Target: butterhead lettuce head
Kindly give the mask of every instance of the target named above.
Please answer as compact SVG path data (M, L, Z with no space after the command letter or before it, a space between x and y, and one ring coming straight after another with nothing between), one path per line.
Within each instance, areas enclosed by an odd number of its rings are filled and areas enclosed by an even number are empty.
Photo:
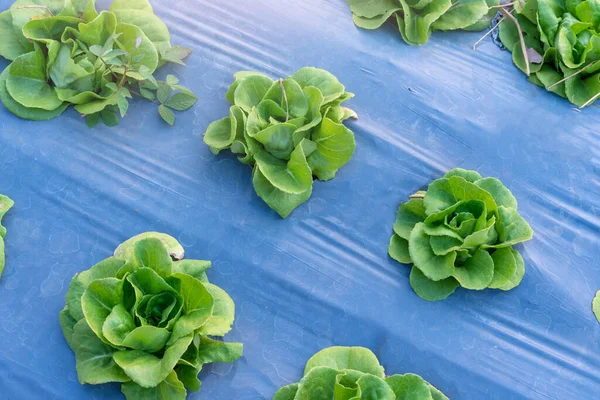
M165 234L150 232L133 237L118 247L113 256L76 275L72 280L66 298L67 306L60 312L60 322L65 338L75 354L77 373L80 383L97 384L120 381L122 391L128 400L159 399L177 400L186 398L186 389L198 391L201 384L197 377L204 364L215 362L233 362L242 355L242 345L238 343L226 343L208 337L223 336L230 331L234 318L234 303L225 291L209 282L205 272L211 265L209 261L193 260L182 260L184 252L180 244L173 238Z
M345 400L366 399L389 400L449 400L446 396L436 388L417 375L410 374L386 376L376 356L371 350L361 347L336 347L323 349L310 358L306 365L303 377L300 382L283 387L277 391L273 400Z
M532 238L533 231L517 210L517 201L509 190L496 178L482 178L477 172L454 168L442 178L432 182L426 192L418 192L399 206L393 228L394 232L389 245L389 255L400 263L413 264L410 276L410 282L417 295L426 300L435 301L444 299L455 291L458 286L472 290L493 289L510 290L520 283L525 272L523 257L511 246Z

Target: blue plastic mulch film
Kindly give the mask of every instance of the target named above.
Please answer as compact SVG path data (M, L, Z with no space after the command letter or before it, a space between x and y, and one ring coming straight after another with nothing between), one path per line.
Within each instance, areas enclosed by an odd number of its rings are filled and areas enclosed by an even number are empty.
M171 234L183 244L188 258L213 260L209 278L231 295L236 303L235 329L224 340L244 342L244 357L234 364L212 364L201 372L202 388L189 399L270 399L280 386L299 380L308 357L330 345L366 346L375 352L389 374L414 372L454 399L597 399L600 386L600 327L591 310L591 301L600 284L600 178L600 113L594 106L576 113L570 103L530 83L512 63L510 54L485 39L474 52L470 46L484 33L436 32L423 47L406 46L393 22L373 32L355 28L346 0L153 0L155 11L171 30L173 43L194 48L186 67L165 66L200 97L192 112L180 113L173 129L161 121L152 103L136 101L118 127L89 129L74 110L48 122L22 121L0 106L0 192L15 200L15 207L5 216L7 265L0 283L0 399L123 399L118 385L79 385L73 355L61 334L58 318L71 277L110 255L119 243L143 231L159 231ZM331 182L315 182L312 198L284 221L252 191L251 169L227 154L212 155L201 137L209 123L227 115L225 92L236 70L254 70L279 78L309 65L329 70L357 96L347 104L358 112L359 120L345 123L357 136L356 154ZM519 200L519 211L535 230L534 240L517 247L525 258L526 274L521 285L510 292L459 290L445 301L429 303L416 296L408 283L409 268L388 258L387 247L398 203L456 166L501 179ZM8 9L13 0L0 0L0 10ZM97 8L106 9L109 2L101 1Z

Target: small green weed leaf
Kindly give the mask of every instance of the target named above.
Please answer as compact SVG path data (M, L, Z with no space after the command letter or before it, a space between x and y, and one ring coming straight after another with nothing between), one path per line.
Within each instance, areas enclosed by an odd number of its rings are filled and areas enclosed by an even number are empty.
M129 103L127 99L123 94L124 93L118 93L117 98L117 103L121 117L125 117L129 107Z
M174 125L175 121L175 115L172 110L167 107L163 104L161 104L158 108L158 110L159 114L164 121L170 125Z
M103 55L103 58L106 60L111 60L117 57L124 56L129 54L127 51L119 49L113 49L111 50L110 50Z
M150 90L145 88L141 88L140 91L141 96L145 98L146 99L151 100L151 101L156 99L156 97L155 93Z
M157 97L158 99L161 103L165 103L171 94L172 92L172 88L168 85L162 82L159 86L157 93Z
M185 65L183 61L186 58L191 54L192 50L188 48L180 47L182 46L174 46L169 48L165 51L161 53L161 58L163 61L175 63L181 65Z
M86 125L90 128L96 127L101 120L101 118L100 113L93 113L95 114L86 115Z
M103 109L100 113L102 120L105 125L110 127L118 125L119 121L118 115L117 114L114 110L110 109Z
M180 111L185 111L191 107L197 102L198 98L194 95L190 93L179 92L170 97L165 103L165 105L175 110Z
M89 51L93 54L99 57L105 56L104 55L104 49L102 46L98 45L93 45L89 47Z
M167 75L166 80L167 84L171 85L175 85L179 83L179 79L173 75Z

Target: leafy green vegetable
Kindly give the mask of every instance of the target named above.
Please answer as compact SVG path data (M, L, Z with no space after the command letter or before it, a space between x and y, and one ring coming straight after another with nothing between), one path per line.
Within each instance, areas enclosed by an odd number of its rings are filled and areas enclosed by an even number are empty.
M0 278L5 266L5 247L4 240L6 233L6 228L1 225L2 218L9 210L14 204L12 200L6 196L0 194Z
M596 294L593 300L592 305L592 309L595 316L599 323L600 321L600 289Z
M487 288L510 290L521 282L525 271L522 256L511 246L532 238L533 232L529 225L517 212L517 201L509 190L496 178L483 178L475 171L455 169L448 172L443 178L433 181L426 191L418 192L398 208L388 251L391 257L399 262L413 265L410 275L410 282L417 295L428 301L443 300L455 291L458 286L473 290L481 290Z
M313 176L325 181L333 178L339 169L349 161L355 149L354 134L341 123L348 118L356 118L355 112L340 105L354 96L328 71L306 66L285 79L274 80L262 74L243 71L234 75L235 80L225 96L231 104L229 116L211 123L204 135L204 140L214 154L226 149L237 155L240 162L253 166L252 179L256 193L283 218L287 217L294 209L309 199L312 193ZM174 95L165 105L174 107L182 100Z
M66 341L75 353L77 373L80 383L97 384L112 382L122 382L122 391L128 400L157 399L174 400L186 398L186 389L197 391L201 387L197 376L204 364L215 362L235 362L242 354L242 345L238 343L227 343L208 338L228 334L234 321L234 303L225 291L208 282L205 271L212 265L208 261L182 260L185 251L172 236L149 231L129 239L117 248L113 256L76 275L71 282L66 297L66 307L61 311L59 319Z
M505 20L499 25L501 42L511 51L514 64L529 76L529 81L567 99L572 103L580 107L593 104L600 95L600 30L599 25L600 8L597 0L583 0L560 2L552 0L528 0L515 3L515 16L524 38L525 52L519 38L517 25L512 20Z
M389 400L449 400L441 392L416 374L393 375L386 378L383 368L371 350L361 347L332 347L322 350L309 359L304 371L304 376L300 382L280 388L272 400L347 400L366 399Z
M114 0L109 11L96 12L94 0L17 0L9 10L0 13L0 55L13 62L0 74L0 99L9 111L23 119L46 120L59 116L70 104L85 117L89 127L94 126L102 120L108 126L116 125L126 114L134 94L157 104L160 117L172 126L175 121L174 111L185 111L196 103L197 97L170 74L165 81L157 81L154 75L156 69L168 62L180 64L192 51L178 46L171 46L168 28L154 13L148 0Z
M463 29L468 30L483 30L489 25L492 19L497 12L493 7L499 5L499 0L421 0L417 1L399 0L347 0L353 15L353 21L359 27L366 29L377 29L391 17L394 16L404 41L411 45L420 45L426 42L433 31L439 30L443 31Z

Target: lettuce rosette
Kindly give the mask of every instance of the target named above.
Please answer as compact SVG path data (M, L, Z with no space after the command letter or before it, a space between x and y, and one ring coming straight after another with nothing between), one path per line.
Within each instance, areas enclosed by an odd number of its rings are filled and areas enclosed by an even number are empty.
M197 376L204 364L215 362L233 362L242 355L242 345L238 343L226 343L208 337L223 336L230 331L234 318L234 303L226 292L209 282L205 272L211 265L210 261L182 260L185 251L175 239L165 234L151 232L136 236L120 245L113 256L76 275L71 281L66 298L67 306L60 312L60 322L66 341L75 353L77 373L80 383L97 384L119 381L123 394L130 400L157 399L174 400L186 398L186 389L197 391L202 385Z
M402 263L413 264L410 276L410 282L417 295L428 301L435 301L444 299L454 292L458 286L473 290L491 289L510 290L520 284L525 272L523 257L511 246L532 239L533 231L517 210L517 201L509 190L496 178L482 178L477 172L454 168L442 178L432 182L426 191L417 192L406 202L399 205L388 250L392 258Z
M521 43L517 26L513 21L506 20L499 24L501 42L511 51L514 64L525 73L529 72L529 81L567 99L572 103L580 107L586 106L593 103L600 93L600 3L596 0L579 0L567 1L545 0L526 0L514 2L515 17L524 36L525 54Z
M398 374L386 377L384 369L373 352L367 348L359 347L330 347L319 352L309 359L305 367L304 376L300 382L283 387L277 391L273 400L349 400L366 399L389 400L449 400L444 394L418 375L408 373L403 375Z
M173 76L164 81L157 81L154 76L155 71L167 62L182 64L192 50L172 45L168 28L155 14L149 0L114 0L107 11L96 11L95 0L16 0L9 9L0 13L0 56L12 61L0 75L0 99L9 111L21 118L38 121L51 119L60 115L71 105L85 118L88 126L94 126L101 120L110 127L119 123L119 117L126 116L132 95L140 96L158 104L159 115L171 126L176 119L172 110L185 111L198 99Z
M382 26L388 19L392 18L396 21L403 39L408 45L420 45L426 43L433 31L467 30L471 31L482 30L488 27L497 12L495 6L499 5L499 0L347 0L350 7L355 25L364 29L376 29Z
M14 202L8 197L0 194L0 276L1 278L5 265L5 249L4 240L6 233L6 228L3 226L1 224L3 216L5 215L14 204Z
M226 95L227 100L232 104L227 117L209 124L203 139L215 155L226 149L237 155L242 163L253 166L252 180L256 193L283 218L287 217L294 209L309 199L312 193L313 176L324 181L334 178L338 170L350 160L355 148L354 134L341 123L345 120L357 116L353 111L340 105L353 97L334 75L324 70L306 66L285 79L274 80L262 74L253 72L238 72Z

